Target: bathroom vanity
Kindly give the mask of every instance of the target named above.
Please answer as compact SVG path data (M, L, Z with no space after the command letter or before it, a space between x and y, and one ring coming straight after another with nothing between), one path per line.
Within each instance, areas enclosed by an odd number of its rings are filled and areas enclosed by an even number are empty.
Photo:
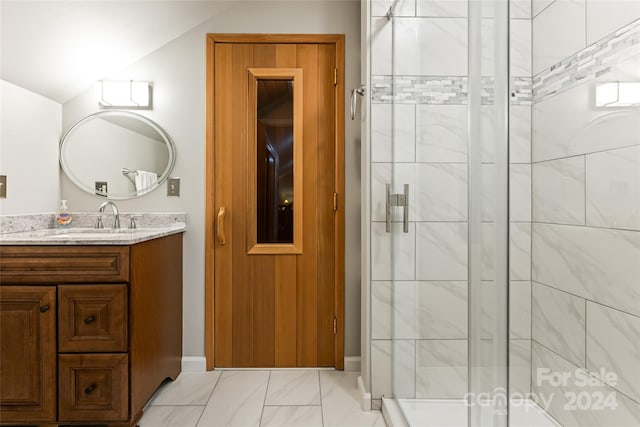
M182 229L164 233L122 233L114 238L100 240L98 235L75 238L36 237L0 242L0 425L72 426L83 425L134 426L141 416L143 408L163 381L176 378L181 370L182 346Z

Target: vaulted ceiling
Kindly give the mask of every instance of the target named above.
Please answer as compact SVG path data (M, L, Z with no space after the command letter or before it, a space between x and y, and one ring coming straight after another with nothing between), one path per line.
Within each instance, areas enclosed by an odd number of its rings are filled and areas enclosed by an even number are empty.
M0 0L0 78L63 104L89 88L98 80L118 72L191 29L211 18L229 3L215 0L203 1L157 1L148 0L126 1L58 1Z

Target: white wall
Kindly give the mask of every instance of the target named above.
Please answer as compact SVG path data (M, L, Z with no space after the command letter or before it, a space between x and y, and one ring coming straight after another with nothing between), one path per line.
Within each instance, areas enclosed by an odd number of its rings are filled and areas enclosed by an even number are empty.
M62 106L58 103L0 79L0 174L7 176L7 199L0 199L0 215L54 212L57 208L59 192L58 179L59 175L58 158L58 145L61 132L61 124Z
M164 46L117 75L104 77L149 80L154 82L154 110L142 113L161 125L177 145L177 158L173 176L181 177L181 198L167 198L165 186L139 199L117 202L122 211L186 211L188 215L188 229L184 241L184 356L204 356L204 241L205 219L205 61L207 33L342 33L346 35L346 91L359 84L360 60L360 21L358 1L278 2L260 1L227 3L228 7L215 17ZM345 134L346 192L345 356L360 355L360 154L359 150L360 136L359 122L346 121ZM63 129L67 129L76 121L98 109L92 98L92 89L63 105ZM64 175L61 180L61 192L70 202L74 209L95 210L101 201L100 197L82 193ZM345 105L349 99L345 94Z

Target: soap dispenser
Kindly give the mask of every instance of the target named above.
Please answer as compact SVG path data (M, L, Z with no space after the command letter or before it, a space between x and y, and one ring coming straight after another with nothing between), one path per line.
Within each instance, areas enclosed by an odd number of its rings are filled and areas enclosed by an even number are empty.
M59 228L65 228L70 226L72 221L72 216L67 206L67 200L61 200L61 204L58 210L56 217L56 226Z

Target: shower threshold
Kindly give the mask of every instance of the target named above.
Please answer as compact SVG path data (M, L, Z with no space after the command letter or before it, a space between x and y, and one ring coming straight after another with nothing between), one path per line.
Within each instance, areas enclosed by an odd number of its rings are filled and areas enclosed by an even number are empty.
M388 427L467 427L467 408L466 401L461 399L389 399L383 398L383 413ZM552 418L532 400L524 400L511 405L510 412L510 427L563 427Z

